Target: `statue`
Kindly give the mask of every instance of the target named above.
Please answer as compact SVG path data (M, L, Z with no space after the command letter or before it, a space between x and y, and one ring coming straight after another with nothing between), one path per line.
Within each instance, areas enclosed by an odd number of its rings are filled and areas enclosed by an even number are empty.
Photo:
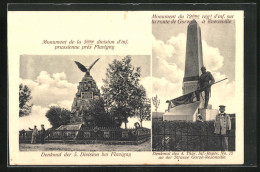
M87 68L87 66L85 66L80 63L76 61L74 61L78 67L81 71L86 73L87 76L90 76L90 71L95 64L100 58L99 58L96 60Z
M211 91L211 87L215 82L215 80L211 73L206 71L206 69L203 65L201 68L202 73L200 77L199 78L198 89L195 93L196 95L197 101L200 101L200 96L198 95L202 92L206 93L205 94L205 99L204 108L207 109L209 98L210 93Z

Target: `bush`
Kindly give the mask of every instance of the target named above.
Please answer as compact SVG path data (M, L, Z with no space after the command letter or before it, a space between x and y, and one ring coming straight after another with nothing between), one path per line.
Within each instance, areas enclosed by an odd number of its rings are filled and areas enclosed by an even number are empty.
M220 141L219 136L214 134L214 121L197 122L177 121L153 121L152 129L153 143L153 150L163 150L186 151L216 151L220 150ZM231 133L229 139L229 150L235 150L235 131L233 127L232 128ZM165 143L164 138L168 138L166 137L170 138L166 146ZM235 120L231 120L234 127L235 125Z
M59 107L51 106L49 110L47 111L45 116L49 119L48 120L52 126L54 128L58 128L59 126L68 124L70 121L70 114L71 114L69 110Z

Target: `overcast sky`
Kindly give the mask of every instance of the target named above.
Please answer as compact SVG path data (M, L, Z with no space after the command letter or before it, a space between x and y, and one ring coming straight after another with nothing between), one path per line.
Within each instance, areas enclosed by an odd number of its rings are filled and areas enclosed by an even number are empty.
M120 60L126 56L88 56L54 55L50 56L44 55L21 55L20 60L20 83L27 84L32 91L32 99L31 101L34 105L32 109L32 112L29 116L20 118L20 129L31 127L35 124L39 126L43 123L47 128L51 127L45 115L51 105L58 105L71 110L72 102L77 91L78 83L82 80L84 73L79 70L74 61L77 61L88 67L98 58L100 59L91 70L90 73L96 82L100 91L103 84L102 79L105 79L105 74L109 64L115 59ZM141 67L141 84L147 89L147 95L151 95L150 73L150 56L145 56L142 55L138 56L132 56L132 64L136 67ZM129 127L133 127L133 123L137 121L133 118L128 125ZM149 127L150 123L145 122L145 126Z
M152 91L154 97L157 93L161 100L161 104L158 111L164 112L167 108L166 100L175 98L182 95L182 82L184 74L185 55L186 51L187 28L188 24L152 24L153 42L153 56L152 54L153 62L152 72L153 87ZM197 21L201 28L202 45L204 66L212 73L216 81L227 77L227 80L212 87L212 91L209 104L213 104L213 108L218 108L218 105L223 104L227 106L226 110L231 113L235 113L235 105L231 103L235 97L235 57L236 59L235 48L236 43L235 36L236 32L235 27L235 22L233 21L229 24L202 24L198 19Z
M70 109L74 97L77 90L77 86L84 75L77 67L74 62L76 60L84 65L88 66L99 57L100 59L92 69L90 73L96 81L99 88L100 89L103 84L102 80L105 76L106 69L109 63L115 58L121 59L125 56L118 56L114 55L106 56L86 56L56 55L49 56L45 55L21 55L20 60L20 82L28 85L32 90L32 103L34 104L31 116L20 118L20 129L28 126L32 127L36 122L37 126L43 123L50 127L48 120L44 116L50 105L58 105ZM161 100L159 111L164 112L167 108L165 101L182 95L182 82L184 74L184 68L186 48L187 28L188 24L154 24L152 27L152 69L150 67L150 56L132 56L134 66L139 66L142 68L141 73L141 84L146 88L148 95L158 95ZM234 114L236 105L233 104L235 97L235 74L236 44L235 35L236 33L234 20L229 24L202 24L197 20L201 28L203 59L204 64L213 75L216 81L227 77L227 80L212 87L211 97L209 103L213 105L213 108L218 108L218 105L223 104L227 106L226 111ZM128 34L136 36L134 32L138 32L134 30ZM145 45L151 43L147 41L142 43ZM152 91L150 88L152 80ZM133 47L138 47L136 43ZM152 78L150 75L152 70ZM134 28L136 26L130 25Z

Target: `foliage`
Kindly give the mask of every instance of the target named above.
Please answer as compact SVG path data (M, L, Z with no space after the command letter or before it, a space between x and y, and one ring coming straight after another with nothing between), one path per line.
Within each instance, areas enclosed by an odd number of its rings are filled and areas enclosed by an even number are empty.
M214 121L197 122L177 121L163 121L153 120L152 128L153 134L153 150L160 150L183 151L218 151L220 148L220 141L218 135L214 135ZM229 140L229 150L235 150L235 129L232 127ZM170 137L169 147L165 147L163 144L163 138ZM235 125L232 119L231 122Z
M94 119L94 123L96 126L103 127L114 126L114 124L111 117L105 110L104 104L104 100L101 98L97 99L90 100L90 105L88 109L83 112L84 115L82 116L86 119L88 116L92 116ZM121 123L120 124L121 126Z
M125 128L127 128L128 117L131 117L135 115L136 105L142 103L142 100L145 95L145 91L143 87L139 84L141 68L139 67L135 68L131 63L131 57L126 55L121 61L116 59L111 63L107 69L106 76L104 80L104 86L102 87L105 104L106 111L119 120L125 122Z
M30 88L26 85L20 84L19 87L19 117L21 117L29 115L31 112L31 111L33 104L31 104L29 103L32 98L31 96L31 92Z
M144 98L143 100L142 98L142 102L136 105L136 115L138 118L140 122L142 128L142 122L148 120L148 121L151 120L151 104L149 99Z
M65 125L69 123L70 122L70 118L71 112L68 110L64 108L53 106L51 106L49 110L47 112L45 116L47 117L53 128L56 128L60 126L61 125Z
M154 97L152 97L153 104L155 108L156 113L160 104L160 101L157 95Z
M140 127L140 126L139 122L135 122L134 125L136 129Z

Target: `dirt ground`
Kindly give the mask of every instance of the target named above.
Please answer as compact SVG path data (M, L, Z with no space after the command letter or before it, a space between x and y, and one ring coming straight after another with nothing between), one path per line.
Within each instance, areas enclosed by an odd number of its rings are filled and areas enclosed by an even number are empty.
M28 144L20 143L19 146L20 151L151 151L151 141L149 140L139 145L115 145L95 144L65 144L55 143L37 144Z

